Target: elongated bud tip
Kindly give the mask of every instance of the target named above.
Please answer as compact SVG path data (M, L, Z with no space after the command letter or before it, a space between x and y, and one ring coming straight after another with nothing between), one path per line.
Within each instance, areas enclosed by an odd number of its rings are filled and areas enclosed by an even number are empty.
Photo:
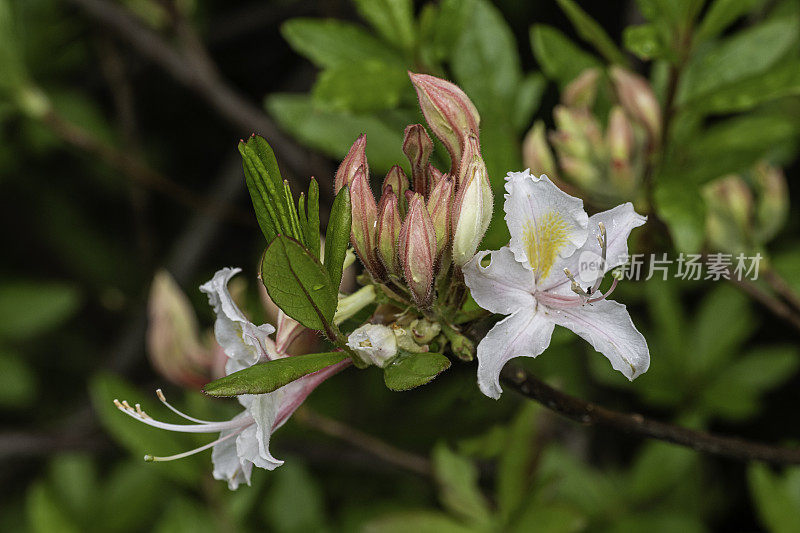
M436 233L422 195L415 193L410 197L408 214L402 225L399 238L399 253L405 279L415 301L419 306L424 308L430 305L432 296L436 250Z
M358 168L363 166L366 174L369 175L369 168L366 153L366 134L361 134L353 144L337 170L334 180L334 190L336 194L345 185L350 186Z
M567 85L562 92L562 104L574 107L591 107L594 103L597 92L598 83L600 76L600 70L596 68L591 68L583 70L580 75Z
M622 106L628 114L645 127L653 140L659 140L662 120L660 106L647 80L639 75L617 66L613 66L610 70L611 77L618 98Z
M527 133L523 142L523 154L524 166L530 169L532 174L537 175L545 174L551 177L557 176L554 156L548 143L546 137L546 130L544 122L540 120L536 122L529 132Z

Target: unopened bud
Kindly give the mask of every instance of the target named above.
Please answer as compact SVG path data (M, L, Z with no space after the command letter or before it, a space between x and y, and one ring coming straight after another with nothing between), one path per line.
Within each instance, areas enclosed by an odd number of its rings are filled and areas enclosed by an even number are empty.
M583 70L580 75L567 85L562 92L562 103L567 106L574 107L591 107L594 103L597 92L598 83L600 75L600 70L596 68L591 68Z
M636 74L617 66L611 66L610 73L617 95L622 106L629 115L646 128L652 140L659 140L662 119L660 106L647 80Z
M557 176L555 163L553 155L546 138L546 130L544 122L539 119L526 135L523 144L523 154L524 166L530 169L532 175L537 175L545 174L551 177Z
M390 169L385 178L381 189L385 191L387 186L390 186L397 198L401 216L406 212L407 202L406 204L405 194L409 189L409 181L400 165L393 165Z
M427 208L430 214L436 235L436 256L438 259L449 244L452 233L451 227L452 219L451 208L454 195L454 180L449 177L440 180L436 187L432 190L427 202Z
M434 267L436 252L436 236L434 227L422 196L415 192L409 203L409 209L405 220L402 225L399 237L399 254L406 282L416 303L423 308L429 307L431 302L434 276Z
M471 133L478 137L480 117L476 108L467 96L458 86L442 79L433 76L421 74L408 73L418 95L420 108L429 126L433 132L443 143L451 156L451 171L457 170L464 149L463 142L465 136Z
M757 239L762 243L766 242L777 234L786 222L789 211L789 195L785 175L780 168L761 162L755 169L755 182L759 195L756 211Z
M476 136L469 136L464 142L467 147L459 176L458 189L453 208L453 262L460 267L469 261L474 255L491 221L493 206L493 197L486 167L480 153Z
M432 341L440 332L442 328L438 323L423 318L412 321L409 327L415 342L420 345L425 345Z
M588 188L597 183L601 176L601 174L597 167L589 160L576 157L564 154L559 154L559 164L563 172L564 177L581 187Z
M189 300L168 272L162 270L156 274L151 287L148 305L149 319L147 333L147 348L152 365L165 378L178 385L186 387L200 387L211 379L211 369L215 359L213 350L204 346L200 340L198 322Z
M445 175L445 174L433 165L429 163L427 168L428 174L429 186L431 190L434 188Z
M429 191L428 173L427 172L428 161L433 150L433 144L424 127L420 124L414 124L406 127L404 133L403 150L411 165L413 190L421 194L427 198Z
M380 276L381 270L375 252L377 217L377 206L372 192L369 186L367 175L363 166L358 168L350 186L350 191L352 218L352 226L351 241L356 253L373 276Z
M450 344L451 351L460 359L466 361L471 361L474 359L475 351L475 345L469 338L450 327L444 327L443 331Z
M702 192L707 205L706 222L706 229L708 240L714 249L733 253L747 250L752 221L751 217L753 205L752 193L743 179L737 175L730 175L711 182L704 187Z
M609 152L612 160L629 160L633 152L634 142L634 130L627 116L621 107L615 106L610 112L608 128L606 133Z
M559 131L551 135L551 139L559 152L579 158L588 158L603 149L603 140L600 126L596 118L587 109L575 108L569 108L562 106L557 106L554 110L554 118Z
M336 172L334 182L334 192L337 194L342 187L351 185L356 173L360 167L363 167L365 174L369 176L369 168L366 155L366 134L361 134L356 140L343 160Z
M377 245L377 253L380 260L388 272L399 276L403 275L399 261L398 252L398 246L401 223L401 218L398 205L398 199L392 187L387 185L384 191L378 206Z

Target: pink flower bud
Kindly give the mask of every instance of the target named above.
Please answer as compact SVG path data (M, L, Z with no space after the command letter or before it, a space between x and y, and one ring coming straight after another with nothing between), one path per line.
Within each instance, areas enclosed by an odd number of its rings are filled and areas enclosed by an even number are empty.
M439 259L442 253L449 245L452 233L451 226L452 215L451 208L453 202L454 180L448 176L440 180L437 185L431 192L430 196L427 201L427 208L430 214L435 231L436 237L436 255Z
M377 255L387 271L398 276L402 276L402 269L400 265L398 254L398 246L401 223L401 219L398 204L398 197L391 186L387 185L384 189L383 194L377 208L378 212L377 239Z
M361 134L356 140L343 160L336 172L334 182L334 192L338 193L340 189L346 185L350 186L359 167L363 167L366 175L369 176L369 168L366 155L366 134Z
M659 140L662 120L660 106L647 80L636 74L617 66L612 66L610 72L617 96L622 106L628 114L645 127L653 140Z
M428 174L429 186L431 190L436 187L436 186L445 174L440 171L440 170L430 163L429 162L427 169Z
M215 351L208 346L204 346L200 339L198 322L189 300L168 272L161 271L156 274L151 287L148 305L149 319L147 331L147 345L149 358L156 371L171 382L184 387L198 388L212 379L212 370L215 360Z
M424 197L428 197L429 187L427 169L428 161L433 150L433 144L424 127L420 124L414 124L406 127L404 132L403 151L411 164L413 189Z
M566 86L562 93L562 103L567 106L574 107L582 107L586 108L591 107L594 103L597 92L598 83L600 75L600 70L596 68L590 68L581 72L581 74Z
M612 161L626 161L630 159L633 152L634 142L634 131L630 121L621 107L615 106L610 113L608 127L606 134L609 151Z
M759 163L755 170L755 183L759 196L756 208L756 237L761 242L766 242L777 234L786 222L789 212L789 196L785 174L780 168L764 163Z
M350 192L352 216L352 228L351 241L356 253L373 276L379 277L382 270L375 254L377 215L377 206L368 182L368 178L364 166L358 168L350 186Z
M397 164L390 168L390 169L385 178L382 186L382 190L385 191L387 186L391 187L397 199L401 215L405 213L407 202L406 204L405 192L409 190L409 181L401 167Z
M453 244L453 262L460 267L469 261L474 255L491 221L493 206L493 196L486 166L480 154L477 137L470 135L464 142L467 147L461 166L457 188L457 193L452 210Z
M457 86L440 78L423 74L408 73L418 95L420 107L430 128L446 147L451 156L452 170L457 169L464 149L463 142L466 135L470 133L478 136L480 119L478 111L463 91Z
M589 158L605 149L600 125L597 120L587 109L579 108L568 108L564 106L557 106L554 110L554 117L558 130L556 135L551 136L553 143L560 152L564 152L571 156L583 159Z
M732 253L743 252L749 247L752 230L753 198L752 192L741 176L735 175L731 175L714 180L703 187L702 192L707 207L706 214L706 236L713 249Z
M399 237L399 254L406 282L417 305L423 308L429 307L432 299L435 257L436 253L436 233L430 216L422 196L418 193L414 193L409 203L409 209L405 220L402 225Z
M559 153L559 164L565 177L574 183L586 189L590 189L600 178L600 172L589 159L584 159L569 155L565 153Z
M523 142L523 156L524 166L530 169L533 175L537 175L545 174L552 178L557 176L554 158L551 150L546 139L545 123L541 120L536 122L526 136Z

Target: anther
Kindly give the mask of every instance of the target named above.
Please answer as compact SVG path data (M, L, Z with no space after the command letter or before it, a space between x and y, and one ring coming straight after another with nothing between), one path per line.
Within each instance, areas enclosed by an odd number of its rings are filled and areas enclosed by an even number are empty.
M156 394L158 398L161 402L166 402L166 398L161 389L156 389Z

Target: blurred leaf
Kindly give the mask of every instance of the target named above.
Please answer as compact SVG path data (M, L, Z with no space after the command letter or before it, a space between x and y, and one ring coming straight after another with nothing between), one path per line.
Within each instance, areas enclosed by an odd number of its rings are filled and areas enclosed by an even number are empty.
M169 501L162 516L153 531L155 533L214 533L219 530L216 526L217 522L205 505L201 505L198 501L184 497L175 497Z
M153 522L153 518L160 509L168 489L154 471L138 462L118 465L107 479L101 495L102 501L95 512L94 519L95 523L100 525L105 532L128 533L134 533L148 529ZM141 511L147 509L147 514Z
M402 149L402 128L394 129L373 115L358 115L347 113L335 113L316 109L307 95L271 94L267 101L267 108L277 121L301 142L338 160L344 157L355 139L362 133L367 133L368 141L368 152L370 167L376 172L386 172L393 165L405 158Z
M690 110L712 113L727 113L747 110L774 99L792 95L800 95L800 59L779 64L768 71L727 86L689 104Z
M324 110L333 112L342 111L363 112L365 113L394 108L400 104L402 93L410 88L409 81L405 70L397 66L373 60L368 60L325 69L319 76L312 92L315 105Z
M684 481L686 475L691 475L692 470L697 468L698 458L696 452L686 448L663 442L648 442L636 457L630 472L629 490L631 494L639 502L651 501L662 496Z
M759 411L759 396L792 378L796 373L799 361L797 348L790 346L784 347L760 347L722 369L710 386L703 389L701 401L705 409L719 416L736 420L751 417Z
M388 389L395 391L406 391L427 384L450 367L450 360L444 355L437 353L427 352L423 353L405 353L400 355L388 366L384 370L384 380Z
M210 396L219 397L229 397L244 394L263 394L272 392L308 374L315 372L344 360L349 356L344 352L326 352L322 353L305 354L281 358L257 364L215 380L205 385L202 390Z
M64 454L53 459L50 465L50 487L58 500L72 516L80 519L84 527L90 525L85 521L97 504L97 484L96 473L91 459L88 455L70 454Z
M419 18L419 55L428 66L432 67L451 57L467 21L471 19L470 15L474 0L442 0L436 3L428 3L423 6Z
M344 186L334 199L329 218L326 234L324 261L324 266L334 288L338 289L341 283L343 267L350 239L351 227L351 205L349 188Z
M626 66L628 62L625 57L614 42L597 22L593 19L573 0L557 0L558 4L570 20L581 38L593 45L602 56L611 63Z
M294 50L306 57L318 66L326 68L344 66L370 59L377 60L382 63L393 64L404 67L405 63L397 52L357 25L333 19L319 19L295 18L284 23L281 28L282 34Z
M698 53L687 66L678 93L677 102L682 105L707 97L716 91L754 75L765 72L790 50L796 48L800 27L797 18L768 21L738 33L720 42L703 53Z
M534 440L537 433L537 419L539 407L531 402L523 404L511 424L507 435L505 435L503 450L498 464L497 481L497 493L498 511L502 519L507 521L518 508L522 502L530 488L532 480L533 460L538 450Z
M659 216L667 225L674 244L678 251L691 253L699 251L704 240L705 222L705 205L697 187L691 187L678 180L676 175L668 179L661 179L656 182L654 195L655 203Z
M13 91L22 87L27 81L27 75L17 30L17 24L9 0L0 0L0 72L4 72L0 79L0 89Z
M796 293L800 293L800 246L794 245L779 253L776 253L772 259L773 267L777 272L789 285Z
M644 24L635 26L628 26L623 33L623 40L627 49L643 60L660 59L667 57L670 51L667 45L662 42L660 33L654 25L650 24Z
M159 412L160 408L153 400L118 377L107 374L98 374L92 378L89 387L94 411L101 424L110 435L136 458L141 458L146 454L169 455L193 448L193 440L184 434L178 434L148 426L120 412L113 403L114 398L129 399L141 404L142 408L149 413ZM185 458L178 461L141 465L181 482L193 485L204 472L202 464L209 468L209 453Z
M562 87L574 79L585 69L602 66L598 59L576 46L572 41L556 28L540 24L532 27L530 33L532 47L534 55L543 72L550 78L558 82Z
M65 321L75 314L80 304L80 295L74 287L68 284L45 281L5 281L0 284L0 339L23 340L41 334Z
M279 469L269 474L274 478L271 486L264 499L263 512L273 532L280 533L300 533L310 531L327 531L323 492L311 474L300 462L294 461L288 462Z
M23 359L20 355L0 349L0 407L7 408L19 408L27 406L36 398L38 387L38 381L34 372Z
M549 502L536 502L523 508L520 516L507 531L525 533L533 531L540 533L575 533L586 530L588 520L581 512L572 507L557 503Z
M324 330L330 325L337 307L338 287L334 288L330 279L322 264L307 252L299 242L279 234L266 250L261 267L261 278L272 300L290 317L311 329Z
M360 15L372 25L375 30L389 42L406 52L411 51L414 45L415 39L413 8L413 0L353 0Z
M691 516L687 513L673 510L645 512L621 517L612 524L606 531L610 533L630 533L646 531L650 533L706 533L707 529L701 520L697 517Z
M475 532L473 528L462 525L443 513L432 511L420 510L418 511L402 511L389 514L370 521L362 529L363 533L406 533L410 531L417 533L466 533Z
M517 131L524 131L530 124L531 118L540 105L542 96L547 84L546 80L542 74L538 73L533 73L525 76L519 85L514 106L514 112L512 115L513 125Z
M439 443L433 448L432 456L435 477L439 487L439 497L443 505L453 513L475 525L486 525L490 523L491 517L488 505L478 486L478 473L473 463L467 459L454 453L444 443Z
M787 468L783 477L772 472L766 465L754 463L749 466L747 474L751 493L761 523L773 533L793 533L797 531L797 526L800 522L800 478L800 469L793 467Z
M751 11L756 7L763 4L764 0L714 0L704 17L695 34L695 41L700 42L715 37L736 20Z
M39 481L30 486L27 493L26 509L31 533L76 533L81 530L69 519L67 514L60 508L56 500L43 482Z

